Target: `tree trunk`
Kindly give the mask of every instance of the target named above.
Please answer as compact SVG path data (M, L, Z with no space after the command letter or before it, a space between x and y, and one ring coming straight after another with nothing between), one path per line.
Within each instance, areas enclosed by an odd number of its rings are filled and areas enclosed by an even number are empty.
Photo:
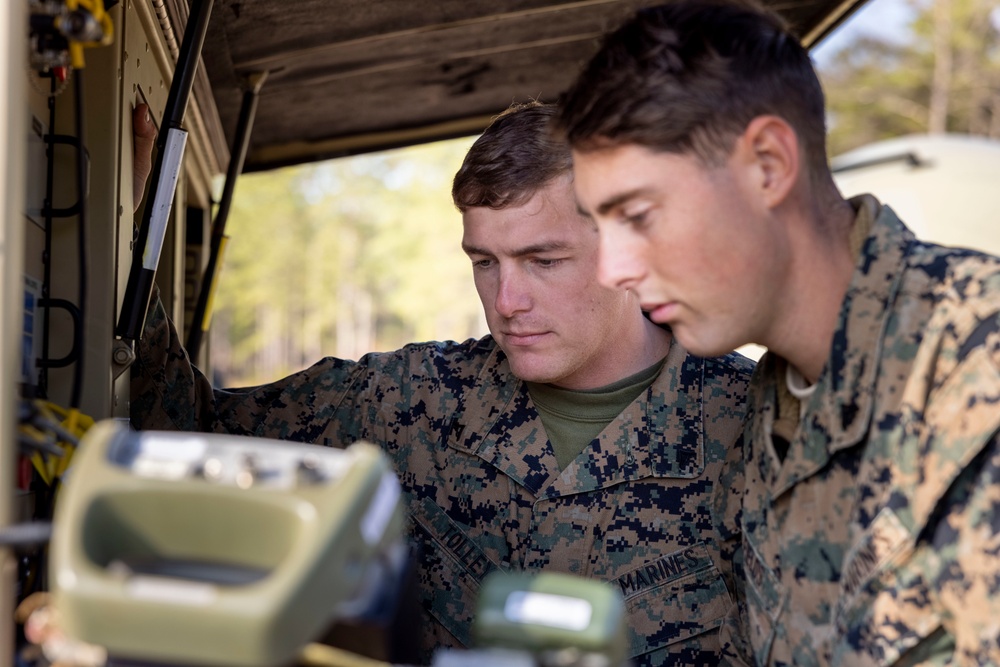
M1000 94L995 94L992 98L990 124L988 136L992 139L1000 139Z
M952 0L934 0L933 15L933 40L934 68L931 85L928 121L928 133L933 134L940 134L947 131L947 121L953 62L952 31Z

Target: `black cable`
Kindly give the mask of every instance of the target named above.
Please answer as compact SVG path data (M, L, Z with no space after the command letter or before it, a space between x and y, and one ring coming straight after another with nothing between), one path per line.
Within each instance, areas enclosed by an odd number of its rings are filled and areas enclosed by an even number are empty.
M86 348L84 342L88 272L87 261L87 245L86 228L87 224L85 136L82 69L74 69L74 99L76 132L80 145L77 151L77 177L78 199L80 206L78 217L78 309L80 313L79 324L76 339L81 353L75 363L70 408L79 408L82 394L84 352Z
M52 235L54 200L55 125L56 119L56 78L54 72L50 71L49 75L51 79L50 92L48 99L49 121L46 136L46 153L47 157L46 172L46 196L44 204L44 239L42 297L44 301L42 332L42 366L39 370L38 381L38 395L43 398L48 398L48 368L45 363L49 358L49 330L50 309L48 300L51 296L52 250Z

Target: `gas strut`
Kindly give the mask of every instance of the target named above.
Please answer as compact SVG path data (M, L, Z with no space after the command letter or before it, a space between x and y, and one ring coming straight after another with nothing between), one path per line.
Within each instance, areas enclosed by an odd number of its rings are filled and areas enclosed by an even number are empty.
M216 285L226 242L225 227L229 214L236 181L242 171L248 147L257 106L259 92L267 76L267 72L253 74L248 78L243 97L224 187L215 219L212 226L210 254L200 285L200 289L187 341L186 348L191 359L197 363L202 338L209 328Z
M152 181L149 199L152 203L146 207L134 245L131 267L116 333L122 340L131 342L140 338L154 283L155 275L181 168L187 136L182 124L205 36L214 0L192 0L190 13L164 112L164 131L160 132L157 141L157 154L152 174Z

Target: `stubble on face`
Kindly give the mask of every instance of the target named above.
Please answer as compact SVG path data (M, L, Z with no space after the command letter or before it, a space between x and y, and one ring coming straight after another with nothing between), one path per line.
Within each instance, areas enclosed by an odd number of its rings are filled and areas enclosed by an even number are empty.
M636 306L623 291L605 289L596 279L598 236L595 228L578 214L571 180L568 176L549 184L523 205L499 209L470 209L465 213L463 246L471 258L477 287L492 335L508 358L513 372L523 380L552 383L569 388L594 388L621 378L612 377L607 383L609 348L615 344L614 329L622 321L626 301Z

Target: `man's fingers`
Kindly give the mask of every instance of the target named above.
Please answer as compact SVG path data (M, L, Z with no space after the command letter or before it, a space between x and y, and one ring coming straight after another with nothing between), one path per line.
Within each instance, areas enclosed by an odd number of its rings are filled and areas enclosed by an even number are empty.
M133 195L134 207L137 209L144 193L146 181L152 168L152 151L156 138L156 129L152 121L148 106L141 102L135 107L132 118L134 151L133 160Z

